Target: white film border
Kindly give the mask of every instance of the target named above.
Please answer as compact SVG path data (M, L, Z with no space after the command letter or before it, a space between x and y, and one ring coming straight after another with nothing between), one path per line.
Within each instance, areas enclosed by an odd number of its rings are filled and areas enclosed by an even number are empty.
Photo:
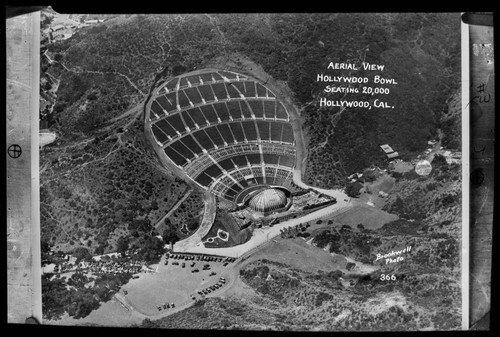
M39 123L40 19L40 12L34 12L6 19L7 84L6 97L6 124L7 135L6 139L7 185L7 211L8 319L8 323L23 323L31 317L42 323L40 234L39 189L39 153L38 142Z

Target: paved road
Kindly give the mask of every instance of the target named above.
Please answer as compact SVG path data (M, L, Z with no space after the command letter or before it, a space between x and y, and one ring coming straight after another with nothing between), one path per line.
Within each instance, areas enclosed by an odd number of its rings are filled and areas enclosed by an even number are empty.
M176 252L186 252L195 253L210 254L233 257L237 258L242 256L249 251L252 251L276 236L280 235L280 229L290 226L294 226L304 222L315 220L329 215L340 214L348 210L352 205L346 203L340 207L337 204L329 206L296 219L291 219L273 226L274 227L259 228L255 229L250 240L243 244L237 246L224 248L206 248L204 245L193 242L189 245L187 244L182 247L182 251L178 247L174 247Z
M224 248L206 248L200 241L204 237L210 228L208 223L204 223L196 233L192 236L175 244L174 251L179 252L201 253L235 257L239 257L251 250L259 246L275 236L280 235L280 229L290 226L294 226L304 222L315 220L319 218L338 213L344 212L352 206L351 199L341 190L328 190L309 186L302 182L300 170L295 170L293 178L294 183L299 186L306 189L310 188L324 194L334 197L337 201L337 203L308 214L299 218L289 220L270 227L255 229L250 240L243 244L237 246ZM205 234L200 236L201 232Z

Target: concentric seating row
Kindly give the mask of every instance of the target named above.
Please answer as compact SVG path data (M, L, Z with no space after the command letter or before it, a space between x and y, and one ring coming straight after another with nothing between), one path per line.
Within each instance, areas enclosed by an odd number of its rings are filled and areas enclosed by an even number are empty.
M235 81L246 80L247 78L246 76L228 71L217 71L215 72L211 72L192 75L183 77L180 79L179 88L182 89L187 87L191 87L196 86L202 84L213 83L225 81Z
M286 169L274 167L265 167L264 172L262 171L262 167L256 166L242 168L240 169L236 169L226 174L221 174L217 177L211 177L205 181L210 183L209 187L211 191L224 198L230 201L236 201L237 194L244 189L248 189L246 193L252 190L252 186L261 185L275 185L282 186L286 183L290 186L292 177L292 172L290 169Z
M217 124L201 129L195 129L189 132L183 131L181 118L177 114L165 119L160 120L152 125L152 130L155 137L160 144L165 144L192 137L196 138L207 150L240 143L255 142L271 142L293 144L294 140L293 128L290 123L273 121L236 121Z
M296 154L293 128L284 105L277 99L275 94L263 85L251 80L247 76L228 71L216 70L208 70L204 72L193 73L166 82L158 91L158 96L154 97L150 105L149 118L152 133L157 143L161 145L167 157L184 170L186 174L198 184L227 200L234 201L241 192L256 185L290 185Z
M281 103L276 101L251 101L247 102L239 100L225 102L218 102L199 106L191 107L178 113L172 113L165 115L162 111L158 102L154 101L151 106L153 113L161 117L153 121L151 125L156 125L157 129L161 129L163 133L173 138L203 128L211 127L215 124L219 124L227 122L239 121L247 132L246 136L250 139L256 139L257 136L255 128L255 124L260 125L259 129L276 118L282 121L288 120L286 111ZM284 135L286 139L293 138L293 132L291 125L285 127ZM282 137L275 133L281 132L277 128L272 131L275 138ZM267 131L264 130L265 134L263 138L268 139ZM252 120L252 110L255 117L257 121ZM165 105L169 103L162 103Z
M287 156L290 158L295 158L296 154L296 149L292 146L283 144L267 143L258 144L256 143L248 143L244 144L238 144L211 150L206 153L200 154L196 160L186 164L183 168L188 175L195 177L199 174L214 162L221 162L228 158L245 154L259 153L261 148L264 156L263 161L267 164L283 165L283 163L279 158L282 156Z
M273 98L277 97L261 84L251 81L239 82L203 84L197 86L184 88L177 91L166 91L155 98L151 105L151 109L153 113L150 117L151 121L176 112L189 109L196 106L212 103L226 103L235 100L242 102L238 108L237 104L232 103L227 108L234 113L234 118L251 118L251 110L256 118L270 118L287 119L288 115L284 106ZM253 86L252 90L245 89Z
M169 143L163 148L167 149L172 148L187 159L186 161L176 160L165 151L177 165L183 166L192 159L201 155L206 151L227 147L228 145L251 142L257 143L266 142L271 142L293 144L293 131L291 125L287 123L259 121L258 126L259 137L252 121L245 125L245 122L232 122L215 125L209 128L194 131L178 138L179 132L174 129L171 124L164 120L152 125L152 130L157 140L162 143ZM174 126L180 120L172 120ZM176 137L175 141L169 142Z
M217 162L216 164L207 160L204 161L205 167L203 170L199 170L197 175L193 175L196 181L206 188L211 181L211 177L216 178L224 172L222 171L231 172L235 170L241 172L233 178L240 180L248 175L261 176L262 174L252 169L258 167L266 169L269 167L280 168L290 170L294 168L295 162L295 157L284 155L269 154L265 153L262 156L258 153L250 153L246 154L237 154L226 158ZM278 171L273 170L271 175L278 175ZM215 176L211 173L218 173Z

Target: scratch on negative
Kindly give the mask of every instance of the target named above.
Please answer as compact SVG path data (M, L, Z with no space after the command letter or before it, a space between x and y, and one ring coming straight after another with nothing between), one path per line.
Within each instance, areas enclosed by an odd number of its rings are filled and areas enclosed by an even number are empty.
M31 90L31 87L25 84L12 79L8 79L7 77L7 82L11 83L19 87L21 87L26 89Z

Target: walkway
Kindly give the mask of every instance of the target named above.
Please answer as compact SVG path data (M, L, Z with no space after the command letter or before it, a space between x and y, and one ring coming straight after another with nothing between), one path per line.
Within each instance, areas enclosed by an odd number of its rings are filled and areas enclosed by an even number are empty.
M177 209L190 195L193 191L193 189L189 189L187 193L180 199L179 199L169 211L155 224L155 228L158 229L159 226L164 223L165 219L169 218Z

